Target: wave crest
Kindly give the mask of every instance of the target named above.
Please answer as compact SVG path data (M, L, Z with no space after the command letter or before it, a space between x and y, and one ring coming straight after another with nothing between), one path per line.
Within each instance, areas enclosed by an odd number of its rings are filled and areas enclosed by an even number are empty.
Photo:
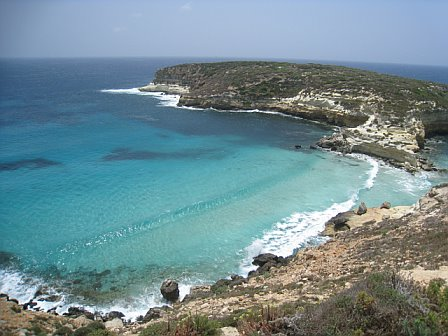
M145 96L152 96L160 101L159 105L167 107L177 107L178 103L179 103L180 95L176 95L166 94L162 92L145 92L141 91L137 88L131 88L129 89L106 89L100 90L100 92L114 94L127 94Z

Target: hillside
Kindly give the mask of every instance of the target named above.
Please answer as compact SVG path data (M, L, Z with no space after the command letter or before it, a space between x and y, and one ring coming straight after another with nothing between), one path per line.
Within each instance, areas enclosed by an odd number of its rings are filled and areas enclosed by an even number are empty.
M319 143L321 147L344 152L356 152L376 156L409 170L422 169L431 170L431 166L417 154L424 148L424 139L435 134L448 134L448 86L443 84L427 82L339 66L312 64L297 64L281 62L221 62L211 63L185 64L164 68L157 71L153 83L139 89L143 91L159 91L180 95L179 105L205 108L258 110L270 110L343 127L336 135Z

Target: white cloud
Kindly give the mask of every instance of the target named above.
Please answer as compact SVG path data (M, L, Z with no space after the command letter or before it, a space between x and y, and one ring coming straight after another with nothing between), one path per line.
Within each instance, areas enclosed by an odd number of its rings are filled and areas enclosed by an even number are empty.
M192 9L192 3L190 2L188 2L184 4L180 7L180 11L185 12L191 11Z

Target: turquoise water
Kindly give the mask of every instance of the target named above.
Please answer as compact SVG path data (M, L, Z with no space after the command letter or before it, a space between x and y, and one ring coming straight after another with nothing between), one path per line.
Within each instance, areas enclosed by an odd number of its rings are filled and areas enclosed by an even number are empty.
M345 156L308 149L320 137L334 130L326 126L276 114L236 111L232 112L175 108L176 97L138 93L134 88L150 82L156 68L189 60L159 59L91 60L29 60L1 62L0 143L0 182L1 194L0 219L0 250L5 254L0 272L0 290L25 302L32 298L37 288L44 283L49 292L60 294L59 302L39 302L43 310L55 307L61 313L71 305L83 305L93 310L122 310L129 319L143 313L151 306L163 303L158 288L164 279L170 277L179 280L184 295L191 285L210 282L234 273L244 274L251 269L250 258L264 251L288 256L297 248L322 242L317 236L326 220L341 211L350 209L362 200L374 207L388 199L394 205L411 205L433 184L447 179L438 173L411 175L362 156ZM443 166L446 162L444 137L441 143L434 143L436 157Z

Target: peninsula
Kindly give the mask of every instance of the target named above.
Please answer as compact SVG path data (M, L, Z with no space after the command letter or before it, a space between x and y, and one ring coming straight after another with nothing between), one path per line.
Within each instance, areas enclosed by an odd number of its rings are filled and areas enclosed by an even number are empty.
M409 171L435 169L421 154L426 138L440 134L448 134L448 85L405 78L334 65L305 64L278 62L244 61L246 62L228 62L184 64L164 68L157 71L153 83L139 89L141 91L155 91L180 95L179 105L184 106L230 110L240 109L249 111L254 109L276 111L310 120L319 121L341 127L336 133L319 141L319 147L347 153L362 153L380 158Z

